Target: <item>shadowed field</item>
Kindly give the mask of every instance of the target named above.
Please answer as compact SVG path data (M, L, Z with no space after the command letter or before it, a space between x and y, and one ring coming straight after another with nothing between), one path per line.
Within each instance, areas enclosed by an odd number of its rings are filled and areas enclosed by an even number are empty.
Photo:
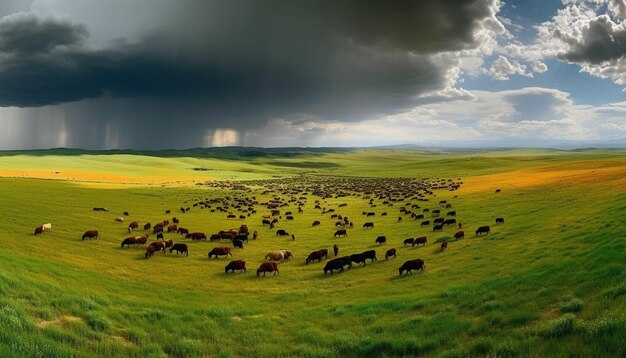
M618 150L559 151L529 150L454 152L431 152L404 150L346 150L309 152L293 150L282 156L280 150L218 153L133 154L71 153L12 153L0 156L0 293L0 356L301 356L312 357L379 356L622 356L626 355L626 152ZM255 197L263 203L281 192L263 193L281 180L298 184L310 178L345 178L460 178L464 182L457 191L438 190L420 207L456 211L466 236L456 242L451 237L459 228L449 227L438 233L405 215L399 223L401 200L390 207L374 197L375 208L360 196L321 198L307 193L301 215L294 203L280 211L294 211L294 221L280 220L272 231L260 221L270 210L256 205L257 212L244 220L226 218L226 213L191 206L200 199ZM143 256L146 247L119 248L129 221L156 223L174 216L180 218L180 226L209 234L247 224L251 231L257 230L260 238L232 251L235 259L246 259L249 273L224 274L224 267L231 259L207 259L207 252L215 246L233 246L230 242L195 242L173 232L164 236L189 245L189 257L158 253L147 261ZM331 275L321 272L326 262L304 265L310 251L340 245L340 256L375 249L380 261ZM280 275L257 278L255 272L268 250L291 249L296 257L280 265ZM316 201L355 222L345 238L333 238L336 220L314 208ZM398 268L406 259L423 258L428 270L408 276L398 276ZM251 183L249 192L196 184L227 179ZM423 247L402 246L403 239L426 235L430 243ZM34 237L34 227L51 221L54 231ZM81 241L83 231L99 229L100 240ZM486 236L474 237L474 229L489 224L493 232ZM384 251L397 247L398 258L384 261ZM274 235L277 228L296 234L296 240ZM113 221L125 211L131 213L123 224ZM440 252L438 241L449 240L448 250ZM378 235L386 235L387 244L374 244ZM375 229L362 229L365 221L375 222ZM438 204L442 199L453 205L449 210ZM109 212L93 212L92 207L107 207ZM503 217L506 223L495 225L495 217ZM178 208L190 206L190 211L182 214ZM377 213L366 218L362 211Z

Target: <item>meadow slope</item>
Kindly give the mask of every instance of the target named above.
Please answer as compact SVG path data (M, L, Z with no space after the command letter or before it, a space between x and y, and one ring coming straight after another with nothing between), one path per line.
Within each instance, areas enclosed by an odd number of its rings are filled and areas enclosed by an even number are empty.
M313 152L292 150L282 157L279 150L257 155L242 155L239 151L224 157L179 153L172 155L17 152L0 156L0 356L89 357L301 356L306 357L394 356L626 356L626 150L553 151L530 150L431 152L412 150L346 150ZM440 191L421 207L438 208L440 199L450 202L467 235L464 240L450 241L456 229L448 228L438 234L407 217L398 223L400 201L390 207L377 200L375 209L357 197L321 199L311 196L294 221L280 221L277 226L297 235L295 241L277 236L260 222L266 208L244 220L226 220L226 214L195 208L184 214L177 210L200 199L247 194L198 184L209 181L357 177L460 178L464 182L458 191ZM248 261L248 274L223 274L229 259L207 259L208 250L228 243L194 242L172 233L165 236L190 245L190 257L166 254L144 259L145 248L120 248L120 241L129 235L125 226L112 220L129 210L129 220L154 223L177 216L185 228L212 233L246 224L261 237L234 251L234 258ZM380 261L333 275L323 275L323 263L303 264L309 252L338 243L342 255L375 248ZM282 248L293 250L296 258L280 265L280 275L257 279L255 271L267 251ZM335 220L313 208L316 199L355 222L347 238L333 238ZM412 257L425 259L427 271L399 277L398 266ZM424 247L402 247L403 238L427 235L431 244ZM99 240L81 241L82 232L93 228L102 232ZM33 228L49 221L54 231L33 237ZM472 233L479 225L492 225L491 235L476 237ZM398 248L398 259L383 260L385 249ZM272 197L259 189L249 193L264 202ZM449 249L441 253L437 240L450 239ZM373 242L378 235L386 235L388 243L380 247ZM374 230L361 229L364 221L375 221ZM376 211L375 218L364 218L362 211ZM93 212L92 207L108 207L110 212ZM495 217L505 217L505 224L494 225ZM312 221L321 220L322 226L311 227ZM295 205L280 210L298 211Z

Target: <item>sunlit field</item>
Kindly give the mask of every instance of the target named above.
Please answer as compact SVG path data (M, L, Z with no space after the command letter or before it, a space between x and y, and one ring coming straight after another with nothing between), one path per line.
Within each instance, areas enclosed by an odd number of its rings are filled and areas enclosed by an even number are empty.
M557 151L553 150L450 151L347 149L225 149L172 152L89 152L68 150L0 153L0 357L135 356L139 357L254 356L262 357L465 356L626 356L626 150ZM188 231L212 234L246 225L259 238L243 243L244 249L234 248L231 241L195 241L177 233L164 233L165 238L189 246L189 256L158 252L146 260L146 245L120 248L123 239L144 234L144 223L156 224L176 217ZM327 275L323 270L337 244L340 257L375 249L378 260ZM269 251L291 249L293 257L278 265L280 274L257 277L256 271ZM432 187L422 198L392 178L409 178ZM271 201L282 204L274 229L261 223ZM420 258L427 269L400 276L398 269L405 261ZM330 216L341 215L354 224L345 237L334 237L338 219ZM245 259L248 273L224 273L224 267L232 260ZM331 252L327 260L305 264L308 254L323 247ZM213 247L230 247L233 257L207 258ZM434 233L432 223L438 217L457 221ZM429 242L423 246L403 245L405 239L425 236ZM36 227L51 222L53 231L33 236ZM99 230L100 239L81 240L86 230ZM238 200L250 200L254 211L234 207ZM490 225L490 234L475 236L477 227ZM385 260L385 251L395 247L398 257ZM140 228L129 234L127 226L136 220ZM386 236L386 244L374 243L377 236ZM463 230L465 238L455 240L454 233ZM290 236L276 236L277 229L284 229ZM432 189L434 183L446 182L446 187ZM362 228L367 221L376 224L372 229ZM148 244L157 240L150 229ZM423 214L425 219L414 219L411 214ZM293 220L286 220L287 211L293 212ZM448 183L460 183L455 191ZM93 211L96 206L110 211Z

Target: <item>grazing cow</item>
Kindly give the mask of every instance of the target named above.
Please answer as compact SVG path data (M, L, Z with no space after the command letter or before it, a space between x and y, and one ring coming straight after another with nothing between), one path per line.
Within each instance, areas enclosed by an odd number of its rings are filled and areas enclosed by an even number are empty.
M443 229L443 224L439 225L437 225L433 226L433 232L435 232L442 231Z
M170 225L167 227L167 231L168 233L172 232L176 232L178 228L177 225L173 224L175 225Z
M262 225L269 225L271 224L270 221L271 220L265 219L262 220Z
M307 257L306 262L307 266L309 262L320 261L320 263L323 258L327 258L328 254L328 250L326 249L319 249L321 250L314 251Z
M373 216L375 216L375 213L373 212L369 212L365 215L368 217Z
M34 236L38 235L39 234L43 234L44 231L42 226L38 226L40 227L36 227L34 232Z
M276 262L265 262L261 264L257 270L257 276L258 278L262 272L264 277L265 277L266 273L269 272L273 272L275 276L276 275L279 274L278 265Z
M82 237L82 240L85 240L85 238L92 239L94 238L97 239L99 238L99 234L97 230L89 230L84 233Z
M334 237L343 237L347 236L347 232L346 229L339 229L341 230L337 230L334 234Z
M427 245L428 241L427 242L427 237L423 236L424 237L419 237L414 239L412 246L422 246Z
M114 220L114 221L119 222L124 222L124 218L122 217L116 217Z
M430 225L430 221L426 220L428 221L422 221L421 223L421 227L428 226Z
M234 237L234 240L239 240L243 242L249 242L248 235L246 234L239 234Z
M294 217L290 215L286 215L286 220L294 220Z
M177 229L177 233L179 234L183 234L185 235L189 233L189 230L185 228L180 227Z
M146 259L151 257L155 252L162 251L164 252L165 248L165 246L163 242L152 242L148 247L145 255Z
M380 244L386 243L386 237L384 236L378 236L375 241L375 243Z
M446 216L450 216L448 217L452 216L452 217L456 216L456 211L451 211L449 212L448 213L447 211Z
M211 241L219 241L221 240L221 236L218 234L212 234L209 239ZM190 235L186 235L191 238L192 236Z
M233 240L232 242L234 247L237 248L243 249L243 241L239 240Z
M476 230L475 235L477 235L478 236L484 234L489 234L490 232L490 227L488 226L481 226Z
M171 210L167 210L166 209L165 214L170 214L171 212Z
M286 260L294 256L293 255L293 254L291 250L288 250L282 249L278 251L282 251L284 254L284 259Z
M194 233L190 233L186 234L186 238L189 238L193 240L207 240L206 234L203 232L192 232ZM212 237L213 239L213 236Z
M497 189L496 188L495 193L500 193L501 191L501 189Z
M436 225L441 224L443 223L445 219L443 218L437 218L433 220L433 224Z
M464 233L463 231L459 231L454 234L455 241L456 240L458 240L464 238Z
M422 214L418 214L415 216L415 220L417 220L420 219L418 220L424 219L424 215Z
M180 252L180 254L186 254L184 255L188 256L188 245L183 243L178 243L176 244L175 244L171 247L169 252L171 253L175 250L177 252L177 256Z
M150 245L147 249L145 254L145 258L147 259L151 257L155 252L156 250L154 246Z
M317 226L321 224L320 221L316 220L312 223L312 226Z
M496 218L495 220L496 224L504 223L504 218L499 217L501 218Z
M124 211L123 214L125 216L129 216L129 213L126 211Z
M130 223L128 227L128 231L129 233L133 230L138 228L139 226L137 221L134 221Z
M447 226L451 225L455 225L456 223L456 219L448 219L443 222L443 225L447 225Z
M376 255L376 251L374 250L369 250L361 253L362 256L363 254L364 259L370 259L372 262L377 261ZM365 265L365 261L363 264Z
M164 236L162 232L159 232L156 237L157 240L164 240Z
M287 232L283 229L280 229L276 231L276 235L279 236L289 236L289 233Z
M408 244L412 245L414 241L414 238L408 238L403 241L404 245L410 245Z
M135 244L140 245L146 244L147 240L150 234L146 233L142 236L136 236L135 239Z
M372 222L367 222L363 224L363 228L367 229L370 228L374 228L374 223Z
M273 251L266 254L265 257L266 261L268 259L271 261L278 261L283 262L285 259L285 252L281 250L277 251Z
M395 258L396 258L396 249L394 248L387 250L385 254L385 260L389 260L387 259L392 256Z
M220 233L219 234L221 239L226 240L233 241L236 237L237 236L236 234L232 232L228 232L220 231Z
M444 239L441 243L441 245L440 250L443 251L448 247L448 243L447 240Z
M48 223L41 225L43 231L50 231L51 233L52 229L52 225L51 223Z
M210 259L214 255L217 260L218 256L226 256L230 255L232 257L231 249L227 247L215 247L208 253L208 258Z
M339 249L338 245L335 244L333 247L334 255L336 257L338 255Z
M408 274L412 274L412 270L422 271L425 269L425 265L423 260L421 259L415 259L413 260L409 260L404 263L399 269L399 273L401 276L405 270Z
M99 211L108 212L109 210L107 208L95 207L94 206L93 211Z
M344 270L344 266L348 266L348 268L352 268L352 261L350 257L351 256L343 256L345 257L336 258L329 261L328 261L323 270L326 275L329 271L332 275L334 270L338 270L341 272L345 271Z
M225 266L225 273L228 273L231 269L234 274L235 270L239 270L243 272L247 272L246 263L244 260L234 260L229 263L229 264Z
M178 224L179 223L179 219L177 217L173 217L172 220L174 224Z
M124 246L130 247L132 245L136 245L136 238L134 237L128 237L122 241L121 245L122 249Z
M146 231L150 229L151 228L151 224L150 223L146 223L144 226L144 230L146 230Z
M228 214L227 217L227 219L235 219L238 217L234 214Z
M163 241L164 248L163 249L165 252L165 249L170 247L174 244L172 239L168 239L168 240Z
M163 228L164 228L163 224L156 224L153 228L153 233L155 234L161 232L163 232Z
M335 227L345 227L345 223L342 221L338 221L335 223Z

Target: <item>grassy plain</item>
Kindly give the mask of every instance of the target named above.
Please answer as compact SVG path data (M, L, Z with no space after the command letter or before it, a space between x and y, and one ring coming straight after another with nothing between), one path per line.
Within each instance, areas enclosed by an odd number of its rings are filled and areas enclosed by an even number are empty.
M243 149L225 152L127 153L112 154L68 151L2 153L0 162L0 356L110 356L174 356L293 356L316 357L378 356L626 356L626 150L553 151L545 150L464 151L370 150L269 150L250 153ZM209 180L241 180L287 178L300 176L353 177L463 178L459 191L439 191L424 207L436 208L439 199L451 202L467 234L464 240L450 242L448 250L440 253L436 241L454 234L452 227L438 234L408 218L397 223L401 203L373 208L359 198L327 199L322 206L333 208L356 223L347 238L333 239L334 221L313 208L316 198L312 196L293 222L282 221L276 226L296 234L296 240L276 237L274 231L260 225L265 209L245 220L226 220L226 215L196 208L182 215L177 209L204 198L246 195L195 184ZM146 261L143 248L120 249L120 241L128 235L125 224L113 222L124 211L130 211L129 220L154 223L176 215L184 228L211 233L245 224L261 236L233 254L248 262L248 274L223 274L229 259L208 260L207 251L227 243L191 242L171 233L165 237L190 244L190 257L158 254ZM398 258L354 268L344 273L324 276L321 263L305 265L304 260L311 250L337 245L342 255L374 248L382 259L385 249L397 247ZM281 248L292 249L296 259L280 265L281 273L275 277L257 278L254 271L267 251ZM427 272L399 277L397 269L405 260L424 258ZM402 247L403 238L427 235L431 244L422 248ZM364 210L377 212L374 230L361 229ZM33 228L47 222L53 223L53 232L33 237ZM101 240L80 241L82 232L98 228ZM490 236L474 237L473 232L479 225L492 225ZM373 243L377 235L387 235L388 243L380 247ZM261 202L271 198L260 191L253 192ZM92 212L91 207L108 207L110 213ZM505 217L505 225L494 225L495 217ZM321 227L310 227L313 220L323 221Z

